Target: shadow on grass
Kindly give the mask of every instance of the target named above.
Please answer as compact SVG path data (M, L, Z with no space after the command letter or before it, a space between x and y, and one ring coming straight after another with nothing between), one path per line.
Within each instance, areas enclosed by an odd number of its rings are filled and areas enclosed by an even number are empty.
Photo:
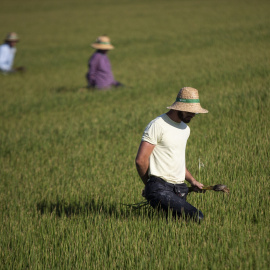
M107 203L103 201L98 201L91 199L90 201L84 204L76 202L66 202L63 200L58 200L55 202L51 202L44 200L38 202L36 206L37 210L41 215L48 214L54 214L59 217L65 216L69 217L77 215L88 215L92 213L100 215L104 215L111 216L118 218L124 218L132 216L140 216L149 217L149 218L153 217L154 212L151 207L147 205L139 209L135 209L129 206L124 205L115 203Z
M51 87L51 91L57 93L61 93L59 94L63 93L74 92L72 93L79 92L88 92L86 87L74 88L66 86L58 86L60 87L52 88Z

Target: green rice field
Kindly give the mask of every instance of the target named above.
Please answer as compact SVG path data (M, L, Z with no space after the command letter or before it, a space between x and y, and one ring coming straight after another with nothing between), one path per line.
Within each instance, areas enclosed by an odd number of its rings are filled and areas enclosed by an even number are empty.
M15 31L20 36L14 66L24 65L28 70L22 74L0 75L0 269L193 269L269 269L270 261L270 183L269 157L270 97L270 2L266 0L95 0L23 0L0 0L0 34L3 40L8 32ZM143 201L141 194L143 186L135 167L135 159L144 128L154 118L167 111L166 107L173 103L179 90L186 85L199 89L201 106L209 110L208 114L196 116L189 125L191 130L186 153L187 167L196 179L205 185L226 184L230 190L230 195L211 191L201 194L190 193L188 201L203 212L204 220L201 224L165 217L148 207L135 211L124 205ZM109 36L116 49L108 53L114 75L125 87L109 91L92 91L84 89L88 59L94 51L90 46L98 36L105 34ZM199 159L205 166L199 170Z

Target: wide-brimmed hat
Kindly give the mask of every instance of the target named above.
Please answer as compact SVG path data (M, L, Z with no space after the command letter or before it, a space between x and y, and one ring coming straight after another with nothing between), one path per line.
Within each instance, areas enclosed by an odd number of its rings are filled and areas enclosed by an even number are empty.
M111 45L110 38L106 36L99 36L95 42L96 43L91 44L92 47L96 49L103 50L110 50L114 49L114 46Z
M15 32L11 32L7 34L5 41L14 41L18 42L19 41L19 37L18 36Z
M201 107L199 97L198 90L194 88L190 87L183 87L179 92L177 96L176 101L170 106L166 108L170 109L194 113L208 113L208 110L204 109Z

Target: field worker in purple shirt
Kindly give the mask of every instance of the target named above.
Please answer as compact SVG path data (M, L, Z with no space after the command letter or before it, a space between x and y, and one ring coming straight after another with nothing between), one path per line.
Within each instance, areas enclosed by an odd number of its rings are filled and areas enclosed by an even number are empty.
M111 69L111 65L107 53L108 51L114 49L110 42L110 38L106 36L101 36L97 38L96 42L91 45L92 47L96 49L95 53L91 56L88 64L89 68L88 73L87 71L86 77L88 84L88 88L96 88L100 90L104 89L108 89L112 87L116 87L123 86L121 83L115 80Z

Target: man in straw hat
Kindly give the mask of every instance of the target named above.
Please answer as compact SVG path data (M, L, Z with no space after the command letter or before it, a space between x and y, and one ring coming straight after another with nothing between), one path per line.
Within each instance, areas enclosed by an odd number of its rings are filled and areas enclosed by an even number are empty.
M96 41L96 42L91 45L96 50L89 60L88 67L89 65L89 69L86 75L87 82L89 88L96 88L100 90L103 89L108 89L112 87L118 87L123 85L115 80L111 69L111 65L107 53L108 51L114 49L114 47L111 43L109 37L105 36L99 36Z
M22 67L13 68L13 64L16 52L16 45L19 40L19 39L18 35L14 32L10 32L12 33L8 33L4 42L5 43L0 46L0 71L4 73L13 73L17 71L24 71L24 68Z
M168 112L159 116L150 122L144 131L139 149L136 158L136 165L138 173L145 185L143 194L152 207L164 210L167 214L169 207L175 216L179 216L183 215L201 222L204 214L186 201L188 192L188 188L184 181L188 181L195 189L198 193L202 191L203 184L197 181L191 174L186 167L185 154L186 144L191 131L188 125L187 125L196 114L201 113L208 113L207 109L203 109L200 104L198 90L190 87L183 87L177 95L176 101L167 109L171 109Z

